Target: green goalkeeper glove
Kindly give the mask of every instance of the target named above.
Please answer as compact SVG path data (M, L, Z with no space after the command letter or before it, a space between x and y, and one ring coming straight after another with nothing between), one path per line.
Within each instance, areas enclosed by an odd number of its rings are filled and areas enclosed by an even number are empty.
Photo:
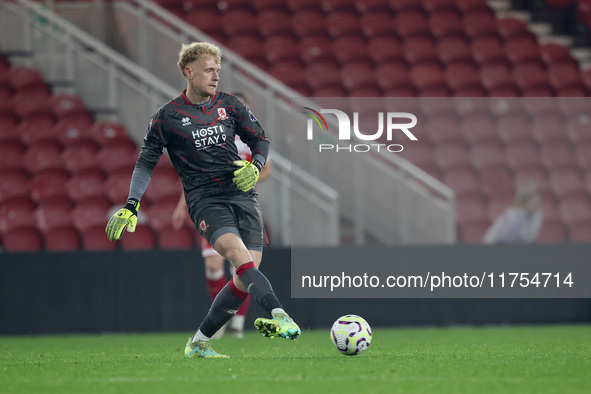
M233 181L237 186L241 190L244 192L248 191L254 187L258 180L260 172L263 166L260 162L254 159L252 163L244 160L240 160L238 161L233 161L234 165L242 167L235 171Z
M110 219L105 230L110 241L114 241L119 240L122 236L123 231L127 228L127 232L134 232L137 224L137 215L140 205L139 201L133 199L129 199L124 207L115 213Z

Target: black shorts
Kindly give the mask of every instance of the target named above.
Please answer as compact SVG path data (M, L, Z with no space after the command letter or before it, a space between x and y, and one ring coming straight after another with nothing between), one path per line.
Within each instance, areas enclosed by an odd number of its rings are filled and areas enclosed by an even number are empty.
M213 246L218 238L225 233L233 233L241 237L244 243L249 250L262 251L267 242L261 211L256 194L242 196L238 198L226 199L222 197L213 197L201 199L190 213L192 220L202 236Z

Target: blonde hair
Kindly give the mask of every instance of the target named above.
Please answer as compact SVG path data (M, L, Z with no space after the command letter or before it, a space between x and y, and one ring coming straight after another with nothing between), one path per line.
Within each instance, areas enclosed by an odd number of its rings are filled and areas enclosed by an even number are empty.
M179 59L177 64L183 76L186 77L184 71L185 67L190 63L203 57L211 56L215 59L216 63L220 64L222 55L220 48L210 43L204 42L194 42L190 44L182 44L182 47L179 53Z

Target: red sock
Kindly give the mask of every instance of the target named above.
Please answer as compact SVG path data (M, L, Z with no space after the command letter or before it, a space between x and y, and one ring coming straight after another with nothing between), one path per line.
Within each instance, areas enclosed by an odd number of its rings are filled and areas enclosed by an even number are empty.
M242 305L238 310L236 314L238 315L245 316L246 316L250 302L250 297L251 296L247 297Z
M226 285L227 281L225 277L226 276L223 276L219 278L214 280L212 279L206 278L207 289L212 300L213 300L225 285Z

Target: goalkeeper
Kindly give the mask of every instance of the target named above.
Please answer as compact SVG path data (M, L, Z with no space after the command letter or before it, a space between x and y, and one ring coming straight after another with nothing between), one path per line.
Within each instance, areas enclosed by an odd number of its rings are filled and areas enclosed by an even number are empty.
M210 338L231 318L250 294L272 317L255 319L255 326L265 337L279 336L295 340L302 332L283 309L266 277L258 270L266 240L260 207L254 187L268 156L269 144L263 129L249 109L237 97L216 91L220 76L221 51L209 42L183 45L179 55L178 65L187 82L187 89L159 109L152 117L131 180L127 204L110 219L106 229L108 238L112 241L120 240L124 230L134 232L141 198L148 186L153 170L166 147L172 162L181 179L190 216L200 233L235 269L235 274L218 294L196 333L188 341L185 348L185 357L222 358L228 357L214 352L209 343ZM252 161L240 160L235 143L236 134L252 150Z

